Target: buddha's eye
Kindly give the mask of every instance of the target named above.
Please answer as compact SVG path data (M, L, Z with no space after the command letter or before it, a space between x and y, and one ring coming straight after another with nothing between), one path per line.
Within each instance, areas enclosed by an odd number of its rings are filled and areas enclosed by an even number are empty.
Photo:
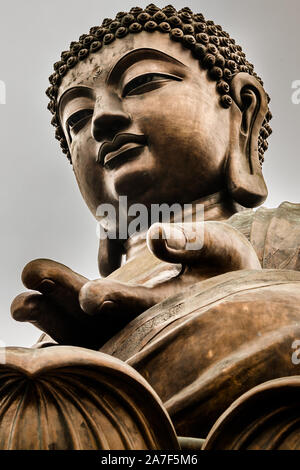
M179 77L172 75L160 73L148 73L139 76L133 79L127 83L124 87L122 94L123 97L145 93L154 89L158 88L170 80L180 81L183 80Z
M74 133L76 134L87 122L93 114L93 110L91 109L83 109L76 112L70 116L67 120L67 125L68 129L71 134Z

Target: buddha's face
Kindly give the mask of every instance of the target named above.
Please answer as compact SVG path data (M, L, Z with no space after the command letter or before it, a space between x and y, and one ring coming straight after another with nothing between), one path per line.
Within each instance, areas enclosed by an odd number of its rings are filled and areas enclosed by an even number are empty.
M127 195L129 204L137 202L149 205L153 203L187 203L221 190L224 185L223 170L228 150L230 130L230 113L220 106L215 81L211 81L190 52L180 44L170 41L169 36L158 32L152 33L142 32L115 41L77 64L63 79L59 92L59 116L68 142L74 170L79 187L88 206L94 215L100 203L112 203L117 207L119 195Z

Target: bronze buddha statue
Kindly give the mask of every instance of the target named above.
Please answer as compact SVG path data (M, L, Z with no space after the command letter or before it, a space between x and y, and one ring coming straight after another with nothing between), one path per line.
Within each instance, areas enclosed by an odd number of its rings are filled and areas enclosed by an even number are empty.
M114 20L107 19L71 44L55 65L47 93L57 137L71 164L81 193L88 207L102 228L106 221L100 205L110 205L116 216L100 241L98 259L101 279L91 281L59 263L49 260L34 260L25 267L22 276L24 285L32 291L19 295L12 303L12 315L17 320L31 322L45 333L32 351L58 345L92 349L104 362L106 355L113 356L133 367L150 385L161 399L178 435L206 440L203 448L300 448L291 424L297 421L297 406L286 391L287 403L294 411L281 417L274 397L268 416L262 411L254 418L255 397L272 393L278 387L299 387L297 366L291 361L293 340L300 338L300 258L300 205L285 202L277 209L252 209L263 203L268 194L261 169L270 129L269 98L242 49L220 26L187 8L178 11L170 5L161 9L152 4L144 9L135 7L129 13L119 12ZM120 197L126 196L129 207L140 204L149 212L154 205L178 206L187 217L182 221L175 212L172 221L149 217L139 234L128 230L135 211L129 213L125 236L120 236ZM232 420L242 405L240 418L249 431L246 438ZM292 430L279 438L273 431L284 424ZM277 424L259 427L256 423L271 417ZM199 206L203 210L204 220L195 220ZM183 209L189 204L190 215Z

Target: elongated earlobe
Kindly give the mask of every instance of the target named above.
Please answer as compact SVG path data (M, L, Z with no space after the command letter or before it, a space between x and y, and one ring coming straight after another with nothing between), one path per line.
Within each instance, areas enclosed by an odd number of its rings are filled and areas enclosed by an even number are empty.
M124 253L124 248L120 241L107 237L107 238L99 240L98 261L98 266L99 272L102 277L106 277L121 266L122 256Z
M260 130L264 119L268 109L267 97L263 88L255 78L247 73L240 72L234 77L231 83L231 94L233 102L230 108L231 118L230 140L226 172L228 189L233 199L244 207L256 207L264 202L268 193L259 160L258 147L258 139Z

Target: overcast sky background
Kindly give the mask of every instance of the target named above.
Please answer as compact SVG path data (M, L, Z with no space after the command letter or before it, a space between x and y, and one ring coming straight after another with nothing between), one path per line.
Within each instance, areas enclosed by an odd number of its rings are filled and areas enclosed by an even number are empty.
M15 322L10 316L10 303L17 294L23 291L20 276L23 266L30 260L41 257L59 261L91 279L97 277L97 253L98 245L95 222L82 200L70 165L61 152L58 143L54 138L45 93L53 63L59 59L61 51L67 49L70 42L88 31L90 27L99 24L104 17L114 17L119 10L127 10L134 6L146 6L150 1L137 1L61 0L13 0L1 3L0 20L0 79L6 83L6 104L0 104L0 150L1 154L0 197L1 236L0 251L0 340L9 345L29 346L35 342L40 333L34 326ZM191 1L172 1L176 8L187 6L220 24L231 34L242 47L264 81L266 89L272 98L271 109L274 116L271 124L273 129L264 166L264 174L270 191L265 206L274 207L284 200L300 202L299 180L300 170L299 150L300 146L300 106L292 103L292 82L300 79L300 0L252 0L248 2L237 0L213 0ZM165 6L168 2L156 1L157 6Z

